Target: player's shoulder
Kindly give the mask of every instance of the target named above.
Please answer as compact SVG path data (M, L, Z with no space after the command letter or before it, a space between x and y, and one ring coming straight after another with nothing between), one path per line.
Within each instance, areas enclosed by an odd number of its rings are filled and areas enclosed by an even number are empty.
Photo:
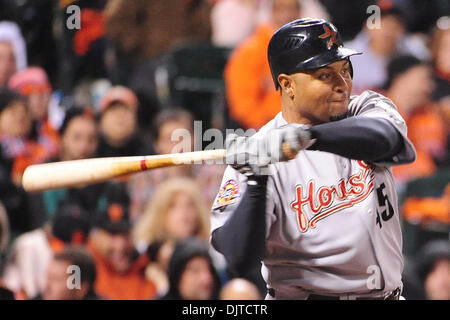
M393 110L397 110L397 108L393 102L388 98L381 93L370 90L364 90L361 94L357 95L353 95L350 97L349 110L350 114L355 116L360 114L371 109L377 108L381 108L386 110L390 109Z
M254 135L254 137L258 137L265 134L271 130L278 128L286 124L286 121L283 119L282 114L280 111L273 119L268 122L257 131Z

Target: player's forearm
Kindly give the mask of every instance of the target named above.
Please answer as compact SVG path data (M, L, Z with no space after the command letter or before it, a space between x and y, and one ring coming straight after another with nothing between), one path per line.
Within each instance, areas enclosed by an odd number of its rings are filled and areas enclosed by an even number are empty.
M400 134L388 120L378 118L358 117L358 116L314 126L310 128L313 138L318 139L308 150L315 150L324 151L340 155L348 158L369 161L380 161L385 159L389 159L398 153L403 146L403 139Z
M266 224L265 219L266 197L266 183L256 185L248 185L247 189L238 207L224 225L213 232L211 242L214 247L225 256L228 268L237 276L241 276L247 274L254 265L262 260L265 252L265 240Z

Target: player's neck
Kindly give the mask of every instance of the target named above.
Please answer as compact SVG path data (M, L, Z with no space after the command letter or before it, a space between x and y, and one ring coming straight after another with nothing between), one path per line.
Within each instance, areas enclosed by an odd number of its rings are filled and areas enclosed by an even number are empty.
M282 115L284 120L288 123L292 123L303 124L312 125L317 124L312 121L304 116L304 115L294 108L289 102L283 101L283 98L282 101Z
M306 124L313 125L317 123L313 123L310 119L306 118L299 113L295 111L288 107L283 106L281 109L281 113L283 117L284 121L285 119L287 123L293 123Z

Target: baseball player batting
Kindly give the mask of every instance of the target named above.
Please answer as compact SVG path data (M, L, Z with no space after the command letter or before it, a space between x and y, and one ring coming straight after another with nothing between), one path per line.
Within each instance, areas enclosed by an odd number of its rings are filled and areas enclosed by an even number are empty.
M250 138L231 136L227 140L227 163L232 163L225 171L221 187L212 208L211 219L212 223L211 244L225 256L230 270L237 274L245 274L258 262L268 289L266 299L399 299L402 288L401 276L403 267L402 243L397 194L390 166L413 162L416 156L415 149L408 139L406 125L392 101L374 91L366 91L359 95L351 96L353 71L350 56L362 53L343 47L339 33L335 26L325 20L308 18L291 21L273 34L268 47L268 58L275 86L281 93L282 111ZM295 151L302 150L291 160L283 156L277 158L271 152L280 148L287 140ZM264 149L270 161L259 161L258 148L248 151L255 140L268 142L272 146ZM244 159L244 163L236 164L237 155ZM245 149L242 139L248 142Z

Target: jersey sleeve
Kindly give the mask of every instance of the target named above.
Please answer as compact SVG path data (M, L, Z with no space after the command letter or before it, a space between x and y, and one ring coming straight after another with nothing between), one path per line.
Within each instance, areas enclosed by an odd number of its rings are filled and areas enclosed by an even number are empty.
M226 167L219 191L213 203L210 218L211 225L210 234L216 229L221 227L238 207L243 196L247 188L247 178L242 174L235 170L230 166ZM267 231L275 219L275 215L273 213L275 206L274 202L271 196L271 191L273 188L273 180L269 177L266 196L266 213L261 213L265 217L267 224Z
M231 214L237 207L246 189L246 177L235 170L231 167L227 166L222 179L219 191L213 203L211 211L211 234L216 229L222 226L227 220Z
M416 158L416 152L414 147L407 135L407 127L405 121L399 113L394 103L386 97L378 93L368 90L360 95L352 99L349 106L349 116L360 116L386 119L393 125L403 138L404 146L399 153L395 155L390 159L379 162L374 163L381 166L390 166L414 162Z

